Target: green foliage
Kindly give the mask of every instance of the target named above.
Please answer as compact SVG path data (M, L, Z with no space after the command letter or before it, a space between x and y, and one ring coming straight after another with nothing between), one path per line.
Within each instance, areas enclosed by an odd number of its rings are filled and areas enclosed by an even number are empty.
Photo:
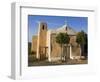
M87 42L87 34L83 31L82 31L78 33L76 38L76 42L81 45L85 45Z
M30 56L31 52L31 44L32 43L28 42L28 53Z
M76 42L79 44L80 44L82 52L81 55L87 57L87 45L88 45L87 40L87 34L83 31L82 31L78 33L76 38ZM85 51L86 53L84 53Z
M56 42L62 45L64 44L68 44L70 39L67 33L59 33L56 37Z
M66 60L66 56L64 56L63 49L64 44L68 45L67 44L69 43L70 39L70 38L67 33L59 33L59 35L58 33L56 37L56 41L59 45L60 43L61 51L61 60L64 60L62 58L64 57ZM66 50L67 50L67 49L66 48Z

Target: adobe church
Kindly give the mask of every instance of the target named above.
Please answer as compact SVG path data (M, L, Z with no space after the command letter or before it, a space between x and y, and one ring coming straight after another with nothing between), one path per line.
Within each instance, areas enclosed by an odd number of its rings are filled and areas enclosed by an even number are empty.
M68 46L63 49L63 54L65 54L65 56L69 59L80 59L81 55L81 49L79 45L77 44L76 40L76 36L77 32L66 24L61 27L60 27L56 29L50 30L52 29L48 29L47 23L43 22L40 22L39 25L38 29L38 33L37 36L33 36L32 39L32 46L31 50L36 53L36 58L42 60L48 60L49 62L54 61L61 60L61 49L60 45L56 42L56 38L57 34L61 33L65 33L67 32L68 36L69 34L70 40Z

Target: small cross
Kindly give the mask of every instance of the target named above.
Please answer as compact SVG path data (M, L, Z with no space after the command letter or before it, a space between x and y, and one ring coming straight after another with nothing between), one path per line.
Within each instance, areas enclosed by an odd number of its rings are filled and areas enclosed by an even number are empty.
M68 26L67 20L65 20L65 25Z

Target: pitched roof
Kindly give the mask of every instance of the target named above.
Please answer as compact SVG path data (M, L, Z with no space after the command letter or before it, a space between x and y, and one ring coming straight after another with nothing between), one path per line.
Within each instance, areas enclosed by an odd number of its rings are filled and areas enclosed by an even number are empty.
M66 24L61 27L55 30L52 30L51 33L61 33L59 32L63 33L66 33L67 31L68 35L76 35L77 32L72 28L66 25Z

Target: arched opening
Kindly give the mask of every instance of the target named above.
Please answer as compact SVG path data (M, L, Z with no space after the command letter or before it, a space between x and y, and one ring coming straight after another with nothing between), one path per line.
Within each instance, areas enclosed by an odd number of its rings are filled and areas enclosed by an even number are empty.
M42 28L44 31L44 27L45 27L43 24Z

